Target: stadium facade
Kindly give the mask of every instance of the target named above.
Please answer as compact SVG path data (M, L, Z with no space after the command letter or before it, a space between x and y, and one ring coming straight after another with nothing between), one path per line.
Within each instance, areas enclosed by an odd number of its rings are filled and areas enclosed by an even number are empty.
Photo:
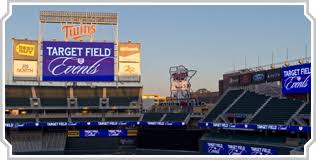
M311 113L310 92L311 94L310 63L306 60L276 64L226 73L219 82L219 92L220 96L213 105L203 93L203 97L193 96L196 100L185 103L173 97L163 102L155 103L153 107L144 109L142 99L143 95L141 79L141 44L132 42L119 42L118 37L117 13L109 13L42 11L40 15L40 33L46 23L61 23L65 36L63 40L45 40L39 35L39 40L13 39L12 80L7 81L5 87L5 137L12 144L13 154L148 154L158 154L167 155L171 154L250 155L275 155L304 154L303 146L311 137L310 117ZM113 25L114 40L102 42L96 41L94 36L97 32L99 25Z

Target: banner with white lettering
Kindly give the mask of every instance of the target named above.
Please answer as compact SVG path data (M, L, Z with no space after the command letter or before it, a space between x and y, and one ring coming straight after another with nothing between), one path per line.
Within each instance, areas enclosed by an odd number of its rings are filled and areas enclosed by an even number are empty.
M305 64L292 66L283 68L282 69L281 77L282 81L282 92L283 94L300 93L307 93L311 92L311 64L309 63L310 64Z
M114 43L94 42L67 42L47 41L43 41L43 81L114 81Z
M272 147L258 146L252 146L235 144L231 144L223 143L208 141L202 141L202 147L201 149L202 153L206 154L217 155L276 155L278 154L277 149Z

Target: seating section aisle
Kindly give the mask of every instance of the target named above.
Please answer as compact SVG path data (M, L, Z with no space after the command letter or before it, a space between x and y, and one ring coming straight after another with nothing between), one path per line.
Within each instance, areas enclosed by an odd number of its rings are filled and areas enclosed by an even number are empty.
M211 122L219 115L233 102L234 102L237 97L240 96L241 92L242 94L244 90L231 90L225 95L224 96L221 100L215 107L206 117L204 120L204 122Z

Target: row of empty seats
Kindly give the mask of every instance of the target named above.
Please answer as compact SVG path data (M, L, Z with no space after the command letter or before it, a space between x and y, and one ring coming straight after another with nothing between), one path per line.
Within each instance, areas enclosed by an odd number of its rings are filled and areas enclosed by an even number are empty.
M24 131L22 132L11 132L10 138L9 141L10 141L14 152L28 152L41 151L42 141L42 132L38 131Z
M202 139L209 140L224 141L229 142L234 141L258 143L262 144L267 143L282 144L286 142L286 136L280 135L264 135L266 136L254 134L252 132L246 133L240 133L222 132L211 132L206 134L205 134Z
M253 119L251 119L249 123L258 124L286 124L294 113L296 113L301 106L303 105L303 101L287 99L282 99L275 97L269 100L270 96L261 95L254 92L246 91L245 94L236 101L233 105L232 104L240 94L242 94L244 90L229 90L223 97L209 114L204 118L203 122L213 122L215 119L217 117L225 111L225 109L231 105L231 108L225 113L232 114L245 114L254 115ZM310 102L301 110L299 114L310 114L311 110ZM255 112L263 105L264 105L262 109L257 113Z
M259 95L253 92L251 92L247 91L233 106L229 109L227 113L236 113L251 114L255 113L259 108L262 104L264 104L269 97L264 95Z
M301 114L310 115L311 113L311 103L307 103L304 107L300 112L299 114Z
M216 118L238 97L242 94L244 90L229 90L225 96L224 94L224 96L210 112L205 118L204 121L207 122L212 122Z
M67 98L40 98L40 102L41 106L46 107L64 107L68 106ZM109 97L109 105L112 106L129 106L130 104L130 102L138 102L138 97ZM6 98L6 106L11 107L29 107L31 106L31 102L30 98ZM90 98L77 98L77 105L80 106L100 106L100 97L94 97Z
M47 151L63 151L65 147L66 141L66 132L64 131L48 131L50 132L45 132L43 133L42 150Z
M6 106L11 107L22 106L20 107L24 106L22 107L27 106L25 107L29 106L30 106L30 99L28 98L6 98L5 100Z
M165 117L163 119L163 117L165 113L145 113L143 117L142 121L161 121L159 120L165 121L182 122L187 118L188 114L189 113L167 113ZM105 121L105 122L109 121L116 122L123 121L121 122L134 121L139 121L140 117L136 116L138 117L105 117L103 121L102 119L102 118L93 117L83 118L71 118L72 123L73 122L98 122ZM31 118L6 118L6 123L35 123L37 119ZM68 122L68 118L39 118L39 122Z
M259 124L286 124L286 123L290 118L299 108L303 103L302 101L298 101L294 100L286 99L272 98L264 107L252 120L250 123Z
M188 115L187 113L168 113L164 119L161 121L168 122L184 122L186 118Z
M29 130L31 131L11 131L9 135L8 134L8 139L12 146L13 150L13 152L30 152L49 151L63 151L65 147L66 141L66 132L64 131L48 131L50 132L35 131Z
M32 118L6 118L5 122L8 123L35 123L36 121L36 119ZM127 121L138 121L139 119L139 117L108 117L104 118L105 123L106 122L109 121L113 122L114 120L115 122L122 121L126 122ZM74 122L101 122L103 121L102 118L71 118L71 121ZM68 118L41 118L40 117L39 122L68 122Z
M145 113L142 119L142 121L160 121L164 114L165 113Z

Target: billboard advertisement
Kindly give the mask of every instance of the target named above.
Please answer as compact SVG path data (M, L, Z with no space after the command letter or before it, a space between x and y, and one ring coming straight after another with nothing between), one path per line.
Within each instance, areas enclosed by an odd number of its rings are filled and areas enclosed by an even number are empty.
M223 92L229 87L231 86L231 77L234 76L239 75L239 73L229 73L227 74L223 74Z
M119 61L122 62L140 62L140 43L135 43L129 42L123 43L125 42L120 42L119 45Z
M264 83L266 80L266 72L264 71L258 71L260 72L256 72L252 74L252 83Z
M16 60L32 60L37 61L38 57L38 42L35 40L23 40L13 39L13 48L12 46L13 52L13 59Z
M37 78L37 61L30 61L14 60L13 63L13 76L14 80L36 80Z
M229 144L214 142L206 141L202 141L202 153L206 154L219 155L275 155L277 154L277 150L274 148L266 147L262 147L243 145Z
M119 65L119 80L122 81L140 81L140 63L132 63L124 62L120 62Z
M232 76L231 78L230 76L229 82L229 86L238 86L239 84L239 79L240 81L239 76Z
M245 74L240 75L240 76L239 79L240 77L239 83L240 81L240 85L247 85L251 83L251 76L252 78L251 73L247 73Z
M283 94L300 93L307 93L311 92L311 65L310 63L308 64L304 64L286 67L282 68L281 76L282 82L282 92Z
M266 73L266 80L267 82L280 81L281 79L281 68L277 68L275 69L267 70Z
M43 60L42 71L43 81L114 81L114 43L96 42L73 42L43 41Z

